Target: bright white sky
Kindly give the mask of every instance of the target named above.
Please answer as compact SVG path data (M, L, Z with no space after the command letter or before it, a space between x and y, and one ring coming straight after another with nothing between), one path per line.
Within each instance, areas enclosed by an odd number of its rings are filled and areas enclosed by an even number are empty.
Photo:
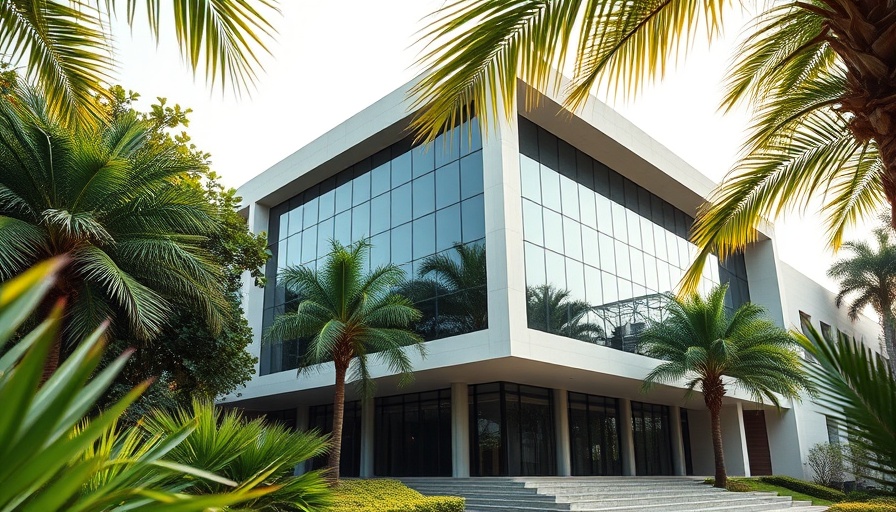
M120 84L143 94L138 107L145 109L159 96L193 109L189 131L197 147L212 154L214 169L228 185L237 187L412 78L417 52L415 33L424 26L422 19L442 3L434 0L341 0L335 1L283 0L283 18L276 22L280 32L257 88L249 97L235 98L232 93L210 92L201 75L195 79L180 57L172 37L165 37L158 48L141 29L132 34L125 28L117 30L120 64ZM750 117L745 112L723 115L716 111L722 94L722 77L745 19L733 15L724 35L709 48L699 40L690 55L660 83L650 87L633 101L611 103L616 109L657 140L714 180L721 179L734 162ZM834 256L823 245L823 232L812 211L803 216L792 215L776 222L778 246L784 260L834 290L836 285L824 275Z

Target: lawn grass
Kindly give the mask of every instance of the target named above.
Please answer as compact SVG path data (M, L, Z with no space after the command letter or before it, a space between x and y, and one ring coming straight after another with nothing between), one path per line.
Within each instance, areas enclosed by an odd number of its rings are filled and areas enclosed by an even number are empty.
M811 501L813 505L830 506L834 502L814 497L801 493L782 487L770 484L751 478L729 478L729 481L734 481L742 483L750 487L750 491L775 492L782 496L791 496L794 501Z

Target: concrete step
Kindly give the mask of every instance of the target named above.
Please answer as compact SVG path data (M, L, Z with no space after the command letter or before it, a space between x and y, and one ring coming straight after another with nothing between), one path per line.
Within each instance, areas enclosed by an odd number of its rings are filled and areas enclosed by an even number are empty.
M506 477L460 479L442 478L414 478L402 479L408 486L428 495L452 495L466 497L467 512L733 512L823 512L827 507L814 507L808 502L792 502L791 498L765 492L733 493L705 485L702 478L662 477Z

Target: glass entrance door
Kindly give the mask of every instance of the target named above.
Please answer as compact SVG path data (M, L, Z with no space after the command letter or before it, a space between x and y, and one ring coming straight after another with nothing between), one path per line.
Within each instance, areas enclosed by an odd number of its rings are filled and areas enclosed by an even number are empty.
M668 475L673 475L670 414L668 406L638 402L632 402L632 424L636 463L636 472L637 476Z
M572 474L576 476L605 475L622 475L619 427L618 399L569 392L569 419Z

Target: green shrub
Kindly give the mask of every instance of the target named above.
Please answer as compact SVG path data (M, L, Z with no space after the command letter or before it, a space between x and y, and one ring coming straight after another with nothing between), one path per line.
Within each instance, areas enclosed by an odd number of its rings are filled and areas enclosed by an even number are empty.
M395 480L343 480L333 490L334 505L329 508L328 512L463 512L465 507L464 498L440 496L425 496Z
M760 481L785 488L817 498L833 501L841 501L845 499L845 494L841 491L833 489L820 485L795 478L787 476L766 476L758 478Z
M751 486L744 482L732 479L729 479L727 482L726 489L731 492L749 492L753 490Z
M896 503L896 496L889 492L877 489L867 489L869 490L847 492L845 501L850 502L891 502Z
M850 502L848 503L839 503L832 506L828 509L828 512L896 512L896 505L887 503L863 502Z

